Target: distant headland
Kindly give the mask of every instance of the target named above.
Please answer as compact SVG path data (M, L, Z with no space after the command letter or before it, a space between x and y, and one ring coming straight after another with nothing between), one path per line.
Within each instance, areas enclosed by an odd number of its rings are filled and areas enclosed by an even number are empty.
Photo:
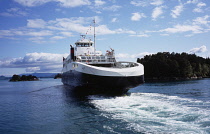
M27 75L21 75L23 76L17 75L15 73L15 76L14 74L10 80L10 82L23 81L35 81L40 80L35 76L31 75L25 76Z
M55 75L54 78L55 79L57 79L62 78L62 74L60 73L59 73Z
M141 63L144 65L145 81L164 80L177 80L194 79L210 77L210 58L205 58L197 56L194 54L181 53L177 53L171 52L173 53L165 52L158 52L157 54L147 55L140 59L138 57L137 62Z

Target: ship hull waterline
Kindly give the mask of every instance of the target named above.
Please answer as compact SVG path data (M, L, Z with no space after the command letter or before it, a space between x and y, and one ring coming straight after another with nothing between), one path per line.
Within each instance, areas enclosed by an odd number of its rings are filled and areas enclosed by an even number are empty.
M135 87L144 83L144 75L134 76L103 76L88 74L80 72L73 70L63 73L62 77L62 81L64 85L68 85L71 86L76 87L78 91L86 93L96 94L100 93L115 94L121 94L125 93L131 88Z

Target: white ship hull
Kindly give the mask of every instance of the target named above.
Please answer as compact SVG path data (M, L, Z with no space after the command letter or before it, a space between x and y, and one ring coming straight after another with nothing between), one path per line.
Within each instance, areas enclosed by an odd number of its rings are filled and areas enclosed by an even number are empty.
M63 68L62 82L66 85L70 85L76 87L86 87L84 88L88 93L91 89L92 91L90 92L97 93L123 93L127 92L130 88L135 87L143 83L144 83L144 69L143 65L137 63L133 63L137 66L129 67L121 67L123 68L117 67L98 67L79 62L72 62L68 64Z

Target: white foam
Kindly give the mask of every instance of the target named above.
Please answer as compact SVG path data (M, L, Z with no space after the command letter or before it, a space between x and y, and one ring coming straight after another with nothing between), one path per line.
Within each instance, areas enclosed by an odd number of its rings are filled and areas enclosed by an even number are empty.
M99 97L95 96L90 98L91 99L91 103L95 105L99 110L103 111L103 116L114 119L119 119L127 122L127 127L138 132L143 132L150 133L148 132L157 133L163 132L168 133L207 133L205 129L207 129L200 124L205 121L210 121L210 109L205 108L201 108L198 106L206 106L210 104L209 102L203 102L198 100L176 97L178 96L170 96L162 94L154 93L131 93L130 96L117 97L113 98Z

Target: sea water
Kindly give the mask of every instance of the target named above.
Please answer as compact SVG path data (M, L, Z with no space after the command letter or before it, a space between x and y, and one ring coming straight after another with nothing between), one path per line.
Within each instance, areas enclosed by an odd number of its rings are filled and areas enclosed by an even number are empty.
M37 134L41 133L48 134L116 134L130 134L134 133L151 134L181 134L210 134L210 79L191 80L185 81L168 82L146 83L130 90L127 94L120 96L90 95L82 96L72 91L73 87L63 85L60 79L42 79L39 81L12 82L5 80L0 80L0 133L5 134Z

